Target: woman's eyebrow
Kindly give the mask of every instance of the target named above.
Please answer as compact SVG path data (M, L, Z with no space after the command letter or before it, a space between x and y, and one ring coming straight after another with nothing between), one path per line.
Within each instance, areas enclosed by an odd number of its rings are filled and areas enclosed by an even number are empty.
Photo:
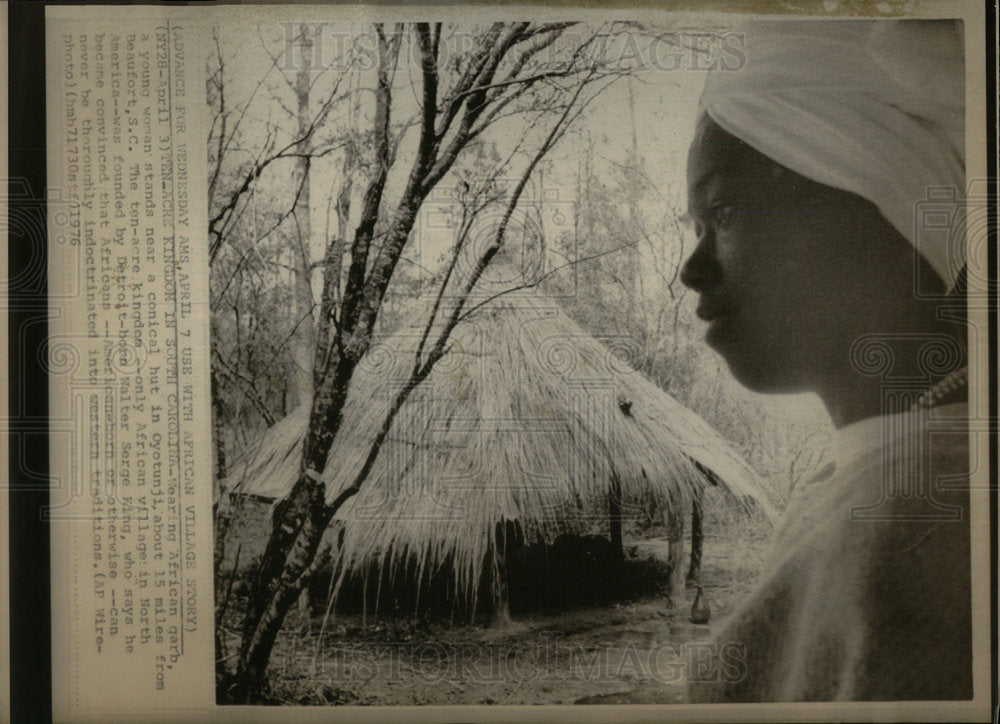
M705 187L719 177L720 172L726 168L721 164L716 164L701 173L690 186L689 196L696 196L700 194L705 194Z
M699 206L710 206L718 202L719 198L731 195L734 191L736 184L732 174L732 166L721 159L700 174L689 187L689 199L693 199L695 203L689 205L689 209ZM705 201L701 204L696 203L700 199Z
M719 167L709 171L695 183L688 195L689 202L687 211L688 215L698 219L703 218L705 213L721 203L729 203L734 193L732 186L721 172L723 168Z

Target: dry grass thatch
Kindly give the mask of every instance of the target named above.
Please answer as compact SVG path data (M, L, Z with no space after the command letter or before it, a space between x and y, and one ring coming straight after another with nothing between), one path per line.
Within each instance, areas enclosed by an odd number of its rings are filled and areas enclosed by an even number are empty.
M627 348L619 339L606 346L575 324L554 303L534 294L514 293L488 303L455 329L450 348L428 379L414 390L397 417L367 481L337 514L345 533L339 555L343 571L359 571L374 563L383 567L416 566L417 577L450 566L455 589L475 598L480 578L497 552L497 523L513 519L546 541L567 530L582 511L606 509L613 479L620 484L623 514L654 503L660 510L690 505L692 496L708 482L694 461L710 470L739 503L772 512L756 474L706 422L632 368L624 358ZM420 328L410 328L376 343L358 368L351 385L341 431L331 451L325 474L328 501L353 482L387 413L391 401L405 379L420 338ZM299 472L301 446L309 416L305 405L268 430L252 457L232 471L230 491L278 498L288 493Z

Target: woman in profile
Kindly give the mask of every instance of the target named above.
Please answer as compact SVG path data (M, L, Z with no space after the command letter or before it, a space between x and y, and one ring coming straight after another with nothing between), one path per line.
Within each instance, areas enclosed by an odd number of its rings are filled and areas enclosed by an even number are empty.
M698 315L709 323L706 338L741 383L757 392L816 392L837 427L830 462L818 476L794 489L757 589L714 633L718 653L709 664L689 673L693 701L963 700L972 697L970 541L968 492L967 357L961 275L964 264L964 232L927 238L919 224L920 203L944 189L960 200L964 190L964 85L961 25L948 21L841 21L833 22L777 22L747 28L746 69L712 74L707 80L688 166L689 205L699 242L682 271L682 281L699 293Z

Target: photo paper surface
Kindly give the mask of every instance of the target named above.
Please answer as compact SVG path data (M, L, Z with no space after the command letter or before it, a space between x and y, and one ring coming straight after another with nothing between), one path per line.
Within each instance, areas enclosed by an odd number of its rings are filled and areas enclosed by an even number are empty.
M50 7L46 15L51 422L54 700L58 719L461 718L797 719L960 720L989 717L989 343L982 18L972 2L915 8L893 3L864 16L851 4L747 14L716 6L687 9L342 6Z

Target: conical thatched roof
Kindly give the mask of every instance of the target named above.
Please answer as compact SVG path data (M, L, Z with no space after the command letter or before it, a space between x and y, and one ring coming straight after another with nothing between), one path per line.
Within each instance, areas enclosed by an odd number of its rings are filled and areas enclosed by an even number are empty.
M414 390L397 417L367 481L337 514L345 532L339 555L346 571L376 563L394 567L406 561L424 572L451 565L456 589L473 595L489 555L496 555L496 523L513 519L547 540L565 530L574 512L605 507L613 478L620 484L625 515L654 500L662 508L690 504L691 495L708 483L698 464L708 469L743 506L757 505L770 516L771 508L755 473L707 423L628 365L613 339L607 346L585 332L551 301L532 293L514 293L488 303L453 331L451 347L428 378ZM358 367L350 388L341 432L332 448L325 473L328 501L353 482L387 413L390 402L407 376L420 338L420 328L410 328L376 343ZM308 416L307 404L270 428L252 458L232 471L230 491L277 498L288 493L297 477Z

